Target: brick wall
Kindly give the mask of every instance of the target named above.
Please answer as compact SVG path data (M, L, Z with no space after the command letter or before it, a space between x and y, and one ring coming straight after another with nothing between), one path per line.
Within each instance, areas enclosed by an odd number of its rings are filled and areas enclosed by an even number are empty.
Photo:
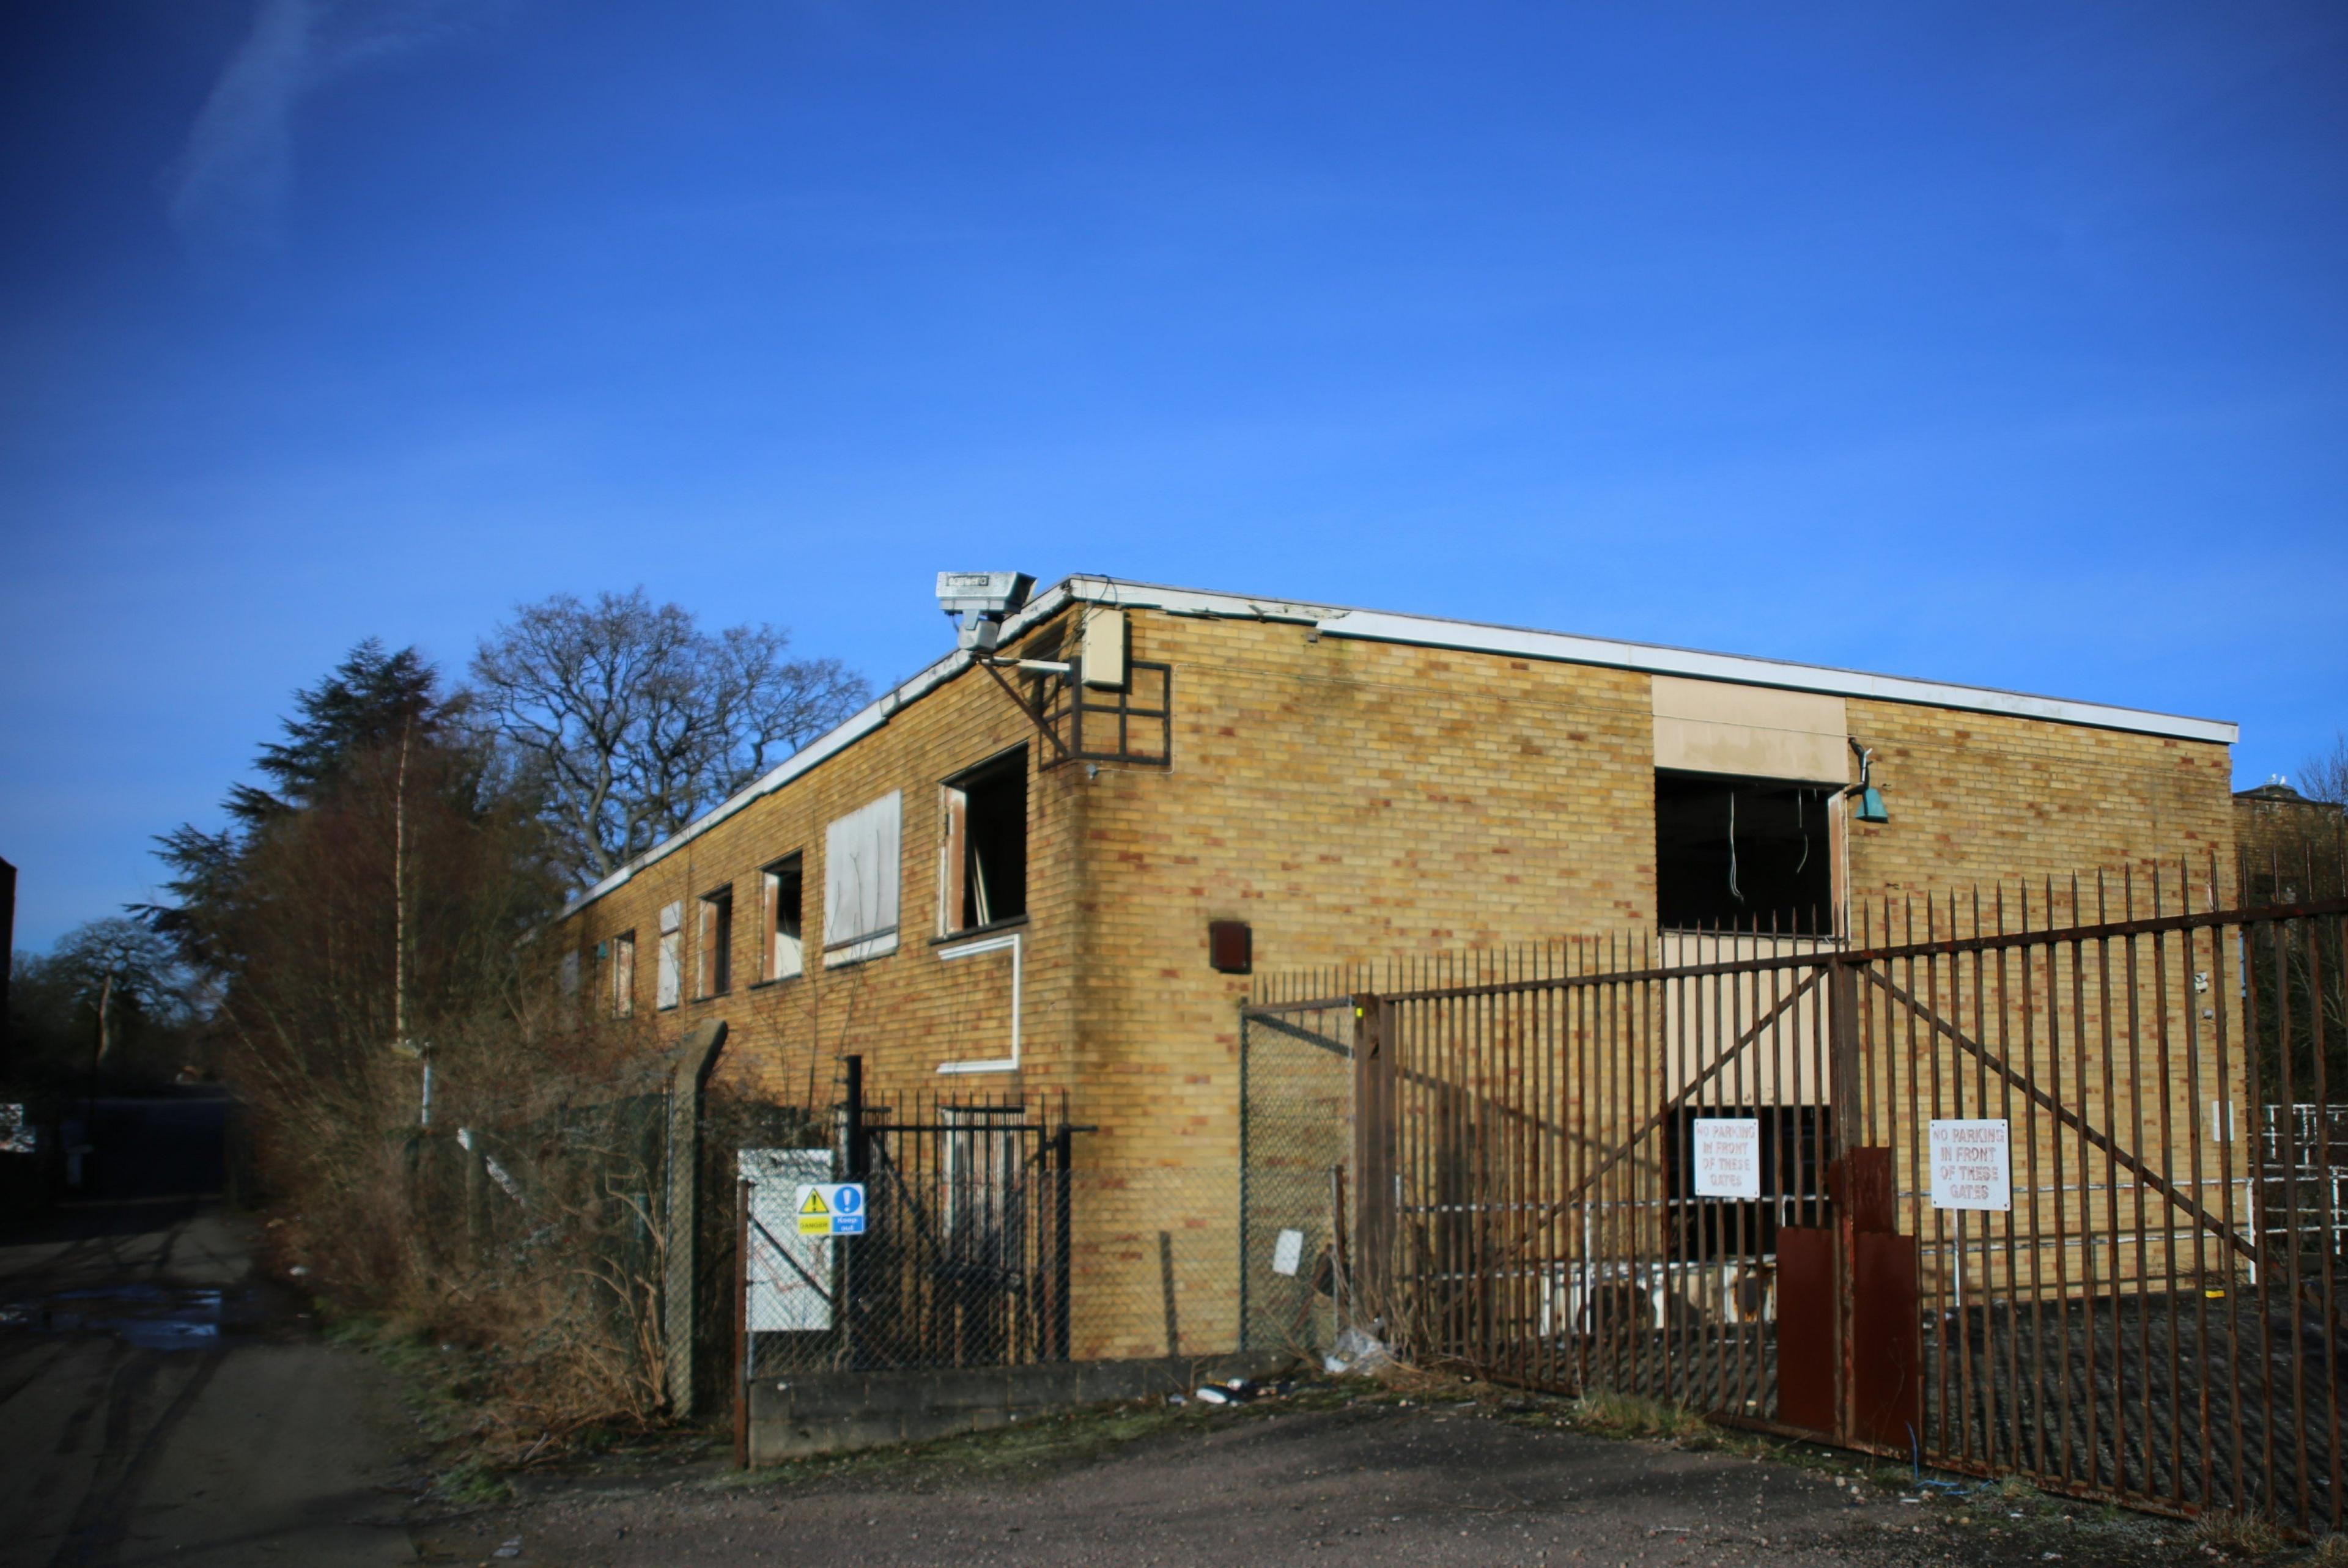
M1098 1127L1080 1147L1079 1163L1106 1170L1188 1169L1199 1179L1134 1184L1135 1198L1078 1273L1112 1256L1146 1274L1077 1348L1087 1356L1158 1350L1156 1231L1172 1236L1186 1341L1223 1348L1237 1217L1213 1173L1236 1171L1237 1008L1251 982L1209 968L1206 927L1219 917L1250 922L1259 971L1637 928L1654 917L1653 712L1649 677L1631 671L1313 636L1304 625L1134 612L1132 656L1172 665L1173 765L1038 768L1049 750L994 682L972 672L899 712L886 726L649 866L574 919L563 938L585 948L625 928L637 933L637 1011L652 1011L659 905L683 899L689 961L695 897L731 882L736 907L733 991L660 1020L664 1038L713 1015L732 1026L718 1084L800 1104L834 1100L839 1055L862 1053L875 1096L940 1085L939 1063L1002 1054L1008 1030L1007 958L941 963L935 947L941 780L1013 744L1031 747L1024 1073L960 1080L975 1092L1068 1089L1076 1119ZM1891 823L1852 829L1851 888L1907 892L2232 851L2226 747L2034 721L1852 699L1850 733L1873 748ZM820 967L824 825L894 787L904 790L901 944L895 953L834 972ZM756 986L759 866L795 849L806 856L807 976Z
M874 1097L938 1087L940 1063L1000 1058L1008 1050L1011 962L1006 953L942 962L936 944L942 780L1024 742L1033 774L1036 739L1029 723L993 682L973 674L901 711L886 725L658 859L572 918L554 938L554 949L582 948L599 1007L609 998L610 979L594 960L595 946L625 930L635 933L635 1010L666 1041L707 1017L726 1020L730 1036L712 1080L715 1091L820 1107L836 1100L842 1055L860 1052ZM1071 845L1085 801L1067 772L1031 778L1028 858L1028 922L1023 928L1024 1030L1029 1089L1059 1087L1072 1017L1069 1002L1076 961ZM826 825L895 788L903 791L899 943L896 951L832 969L822 963ZM798 978L760 984L760 868L795 851L804 856L804 973ZM695 1000L695 900L729 885L733 892L732 987L726 996ZM685 999L672 1011L654 1012L659 907L681 899L684 909ZM1017 1075L983 1074L963 1080L975 1095L1018 1088Z

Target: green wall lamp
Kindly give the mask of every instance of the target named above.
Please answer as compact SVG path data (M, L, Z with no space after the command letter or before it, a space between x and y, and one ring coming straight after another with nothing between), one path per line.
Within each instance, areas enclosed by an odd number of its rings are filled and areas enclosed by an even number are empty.
M1853 739L1849 743L1859 759L1861 775L1856 793L1853 818L1859 823L1876 825L1887 824L1890 820L1880 790L1871 784L1872 750L1862 747Z

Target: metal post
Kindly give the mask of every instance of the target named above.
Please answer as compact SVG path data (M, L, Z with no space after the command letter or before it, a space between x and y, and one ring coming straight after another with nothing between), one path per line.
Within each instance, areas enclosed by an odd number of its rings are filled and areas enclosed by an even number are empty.
M1389 1015L1380 998L1371 994L1353 998L1354 1017L1356 1217L1355 1223L1357 1311L1365 1318L1383 1320L1388 1313L1394 1199L1392 1091L1393 1062L1386 1038ZM1391 1339L1395 1325L1381 1320L1380 1334Z
M868 1153L866 1137L863 1066L860 1055L852 1054L845 1057L846 1088L844 1142L845 1182L861 1182L865 1176Z
M862 1061L859 1054L845 1057L846 1082L843 1138L844 1180L853 1183L865 1181L868 1152ZM838 1267L837 1300L834 1314L839 1337L839 1365L845 1369L856 1365L854 1321L855 1305L853 1268L854 1237L835 1235L828 1243L835 1251ZM872 1206L869 1194L866 1208L868 1225L871 1224Z
M1054 1301L1051 1328L1055 1356L1063 1361L1070 1356L1071 1304L1071 1253L1073 1128L1068 1124L1064 1096L1059 1125L1053 1141L1055 1223L1054 1227Z
M749 1424L753 1349L747 1307L747 1265L750 1182L737 1178L735 1267L734 1271L735 1322L737 1372L734 1415L734 1458L736 1469L749 1469Z

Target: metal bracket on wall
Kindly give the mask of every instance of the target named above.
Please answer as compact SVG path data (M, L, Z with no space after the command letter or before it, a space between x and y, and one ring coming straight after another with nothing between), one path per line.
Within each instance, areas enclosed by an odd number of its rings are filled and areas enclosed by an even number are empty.
M1067 745L1049 724L1040 705L1029 703L1001 672L1004 667L1056 673L1066 678L1071 667L1064 663L1040 661L981 659L977 661L1029 719L1040 734L1049 741L1064 761L1073 756Z

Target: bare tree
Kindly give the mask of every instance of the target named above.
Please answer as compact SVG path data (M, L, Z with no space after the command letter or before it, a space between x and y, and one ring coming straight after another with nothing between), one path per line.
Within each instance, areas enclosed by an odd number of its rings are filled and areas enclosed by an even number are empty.
M788 631L766 623L704 633L689 612L673 603L654 607L641 587L625 595L604 592L591 604L565 593L518 608L512 620L479 644L470 669L479 708L543 794L573 876L592 883L670 835L850 713L868 698L867 683L835 660L787 660Z
M2337 731L2329 751L2310 755L2302 764L2300 779L2302 793L2312 799L2348 807L2348 731Z
M187 1020L194 1006L195 983L169 940L134 919L110 916L88 922L63 935L47 962L47 976L94 1020L96 1033L90 1064L102 1068L112 1061L126 1028L170 1028Z

